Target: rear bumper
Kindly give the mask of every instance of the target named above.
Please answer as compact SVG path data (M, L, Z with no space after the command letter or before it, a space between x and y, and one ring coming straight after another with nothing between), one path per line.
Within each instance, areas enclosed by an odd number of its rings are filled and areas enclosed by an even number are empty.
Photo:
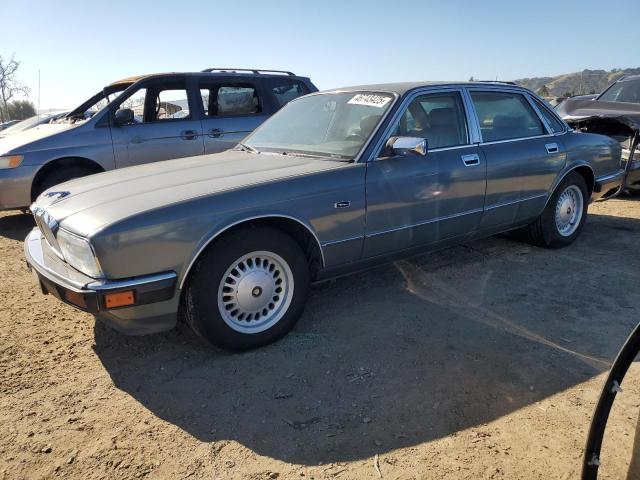
M93 279L73 269L58 257L48 245L38 228L34 228L25 240L24 249L26 261L43 293L50 294L73 307L92 314L102 321L115 329L128 334L147 334L174 328L177 318L178 296L176 292L177 276L174 271L116 281ZM105 299L108 294L133 291L134 305L116 308L107 308Z
M0 210L4 210L21 208L25 208L29 206L31 202L31 190L33 179L39 167L40 166L20 166L16 168L6 169L0 169Z
M629 172L625 181L625 187L635 190L640 189L640 160L634 160L630 166ZM637 153L634 157L638 157Z
M621 169L616 172L609 175L596 178L594 188L591 198L593 200L606 199L618 193L622 187L625 179L625 171Z

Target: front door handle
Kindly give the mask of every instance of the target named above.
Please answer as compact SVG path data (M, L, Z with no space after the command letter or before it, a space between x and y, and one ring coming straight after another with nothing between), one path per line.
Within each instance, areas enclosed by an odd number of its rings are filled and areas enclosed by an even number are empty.
M209 131L209 136L216 138L223 136L223 132L222 130L217 128L214 128Z
M186 140L193 140L197 138L198 134L198 132L194 130L185 130L181 132L181 137Z
M468 154L466 155L462 155L461 158L465 166L476 166L480 164L480 160L479 155L475 154Z
M556 153L559 151L559 148L557 143L547 143L549 144L545 144L545 146L547 153L551 154Z

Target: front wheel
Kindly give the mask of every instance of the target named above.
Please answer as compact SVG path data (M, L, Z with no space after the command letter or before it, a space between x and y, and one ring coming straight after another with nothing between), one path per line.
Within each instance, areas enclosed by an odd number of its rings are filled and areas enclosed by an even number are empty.
M559 184L549 200L542 214L528 226L530 239L537 245L549 248L559 248L572 244L579 235L584 225L587 214L589 193L585 180L578 172L571 172Z
M185 316L188 323L197 334L212 344L233 350L246 350L270 343L284 336L295 324L302 313L308 295L310 276L306 257L297 242L281 231L267 227L248 227L229 234L214 243L197 264L188 284L185 294Z

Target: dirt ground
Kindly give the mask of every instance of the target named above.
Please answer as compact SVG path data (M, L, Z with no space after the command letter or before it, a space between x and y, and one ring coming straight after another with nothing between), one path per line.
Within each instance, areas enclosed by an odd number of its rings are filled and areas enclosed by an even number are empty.
M550 252L500 236L381 267L316 287L298 327L280 343L245 354L230 354L204 346L185 327L148 337L125 337L94 322L93 318L38 292L23 260L22 240L32 226L30 217L13 212L0 213L0 479L40 478L339 479L578 479L589 421L611 360L640 317L640 258L637 253L640 237L640 199L626 198L590 206L590 217L581 238L571 247ZM603 453L603 478L624 478L640 404L640 368L623 384Z

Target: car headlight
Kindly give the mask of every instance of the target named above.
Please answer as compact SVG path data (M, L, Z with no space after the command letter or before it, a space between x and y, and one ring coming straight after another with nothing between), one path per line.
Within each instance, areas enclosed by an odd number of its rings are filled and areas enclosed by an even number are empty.
M22 162L25 156L19 155L11 155L9 156L0 156L0 169L6 169L15 168L19 166Z
M66 262L79 271L93 278L101 278L103 273L93 250L91 243L87 239L68 232L59 228L56 238L62 254Z

